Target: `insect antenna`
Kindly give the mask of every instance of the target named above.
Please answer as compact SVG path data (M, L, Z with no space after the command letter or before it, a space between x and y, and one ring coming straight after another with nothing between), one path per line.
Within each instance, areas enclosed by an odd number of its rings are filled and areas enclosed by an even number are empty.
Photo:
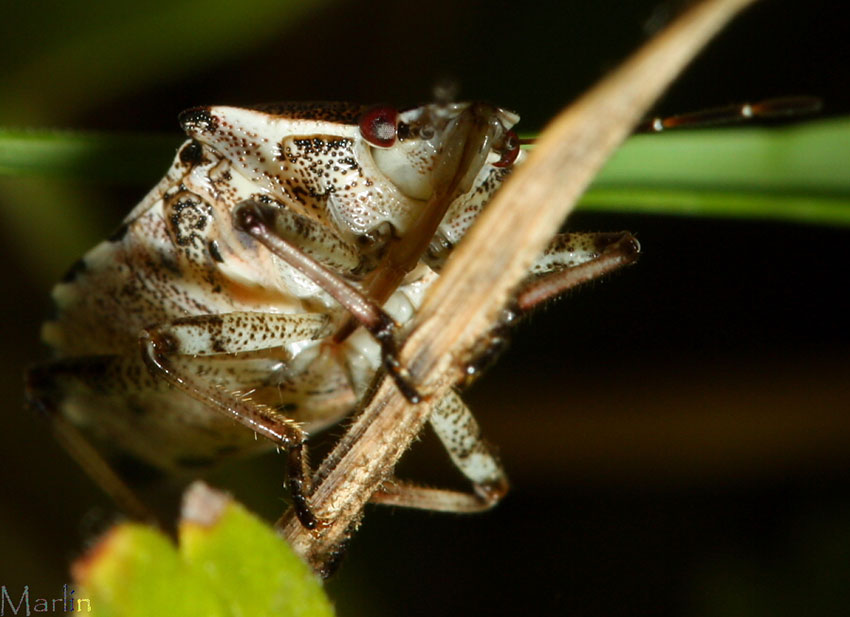
M668 117L657 117L644 121L636 128L635 133L657 133L672 129L706 127L739 123L762 119L790 118L819 112L823 106L820 98L808 96L791 96L767 99L753 103L731 104Z
M720 106L682 114L664 117L655 117L644 121L635 128L634 134L659 133L670 130L684 128L698 128L727 125L763 119L772 119L791 118L818 113L822 108L822 99L810 96L790 96L767 99L753 103L743 103ZM519 138L520 145L534 145L537 138Z

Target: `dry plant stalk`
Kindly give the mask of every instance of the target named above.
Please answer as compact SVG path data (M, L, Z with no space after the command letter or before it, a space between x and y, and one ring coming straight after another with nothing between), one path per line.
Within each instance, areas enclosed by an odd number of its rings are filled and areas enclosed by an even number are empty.
M373 493L391 476L393 467L425 424L432 406L441 399L442 393L459 381L471 348L489 331L512 292L549 239L557 230L601 167L675 77L706 44L736 13L755 0L706 0L695 5L556 118L542 134L528 160L507 181L456 250L424 300L411 333L400 352L400 361L408 368L425 400L419 405L409 405L393 382L385 378L370 402L319 468L311 498L315 511L331 524L317 535L303 529L290 510L277 522L282 534L305 560L319 572L358 523L363 509Z

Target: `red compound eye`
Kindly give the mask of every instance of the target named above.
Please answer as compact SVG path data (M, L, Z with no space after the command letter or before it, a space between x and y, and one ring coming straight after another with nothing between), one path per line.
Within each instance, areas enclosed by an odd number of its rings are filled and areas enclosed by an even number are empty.
M361 118L359 124L360 130L362 135L367 142L374 146L385 148L391 147L395 143L397 136L398 112L394 108L381 106L373 108L365 112Z
M508 167L514 163L520 151L520 141L515 132L511 130L505 136L502 146L502 155L499 161L493 164L497 167Z

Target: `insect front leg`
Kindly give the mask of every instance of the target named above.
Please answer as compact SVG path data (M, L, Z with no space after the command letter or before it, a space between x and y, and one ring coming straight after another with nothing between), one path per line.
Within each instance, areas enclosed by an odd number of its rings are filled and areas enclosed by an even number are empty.
M620 268L635 262L640 252L640 245L634 236L627 232L604 232L600 233L567 233L557 235L534 264L531 270L531 275L521 287L515 298L515 308L525 312L552 298L556 297L577 286L603 276Z
M431 413L429 422L455 465L473 485L473 493L425 487L395 480L386 483L382 489L373 495L372 501L378 503L429 510L462 513L473 513L489 509L499 502L508 490L508 481L500 462L481 435L480 427L469 409L455 391L449 391Z
M489 363L502 347L505 339L504 331L515 319L543 302L587 281L597 278L635 261L639 252L639 243L630 233L572 233L557 235L534 264L529 277L521 288L511 308L505 311L505 319L495 326L489 338L473 351L467 373L474 377ZM373 502L424 509L457 512L475 512L485 510L496 504L508 490L507 478L498 460L482 437L480 429L471 412L455 392L451 390L433 410L429 421L456 466L473 484L474 492L468 493L424 487L393 480L373 496Z
M465 365L465 375L464 385L468 385L487 369L506 347L510 331L518 320L549 299L555 298L573 288L607 274L636 261L640 250L639 242L629 232L611 232L593 233L581 232L560 234L555 237L533 265L529 275L521 285L513 300L504 310L488 334L469 351Z
M420 403L421 397L409 380L410 375L397 359L395 333L397 326L394 321L383 309L336 273L320 263L295 244L286 239L284 232L278 229L279 208L252 199L239 204L233 211L234 226L255 238L281 259L308 277L350 312L353 318L369 332L381 345L384 366L393 378L402 394L412 403Z
M214 377L191 370L191 357L229 354L255 357L256 353L280 347L288 343L321 338L328 335L329 319L323 314L275 314L236 312L226 314L185 317L145 329L139 337L143 358L152 371L186 393L288 451L290 491L296 513L304 528L315 529L323 524L310 509L308 501L310 475L305 450L306 435L298 423L266 405L255 402L242 395L228 391L214 381Z

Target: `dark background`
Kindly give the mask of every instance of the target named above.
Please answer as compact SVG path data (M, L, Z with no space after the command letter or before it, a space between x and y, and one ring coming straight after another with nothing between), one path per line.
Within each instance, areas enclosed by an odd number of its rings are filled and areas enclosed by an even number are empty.
M342 615L488 614L655 615L834 615L850 604L850 446L846 229L778 223L578 213L569 220L569 229L635 231L645 251L638 265L571 295L519 327L507 354L465 397L502 455L514 487L505 502L485 516L463 517L371 508L330 591ZM72 76L43 74L44 91L7 84L0 96L38 102L10 107L0 123L143 131L175 131L177 111L196 104L308 99L414 102L428 99L435 81L456 80L463 98L490 100L521 112L525 131L537 128L647 38L647 26L676 7L652 2L585 1L529 3L439 0L418 4L386 2L328 2L289 26L208 61L133 82L131 74L117 87L64 96L51 81ZM50 596L67 578L67 565L112 515L111 505L51 440L40 423L22 408L22 367L48 355L38 341L38 324L50 311L49 288L63 268L87 248L90 238L69 238L69 248L42 249L7 220L2 246L5 271L3 386L5 405L0 443L0 582L14 589L28 583L35 595ZM776 0L753 7L710 46L658 105L659 114L789 94L823 96L826 116L849 112L847 23L827 1ZM279 512L281 457L271 456L224 471L214 479L269 519ZM91 200L97 235L113 227L157 179L145 186L113 187L60 183L61 192ZM403 463L402 475L450 485L459 479L428 434ZM14 54L15 42L55 28L56 12L22 16L4 62L26 66L26 53ZM188 53L208 13L199 13L175 47ZM2 179L3 200L21 199L17 179ZM118 46L98 57L131 63Z

